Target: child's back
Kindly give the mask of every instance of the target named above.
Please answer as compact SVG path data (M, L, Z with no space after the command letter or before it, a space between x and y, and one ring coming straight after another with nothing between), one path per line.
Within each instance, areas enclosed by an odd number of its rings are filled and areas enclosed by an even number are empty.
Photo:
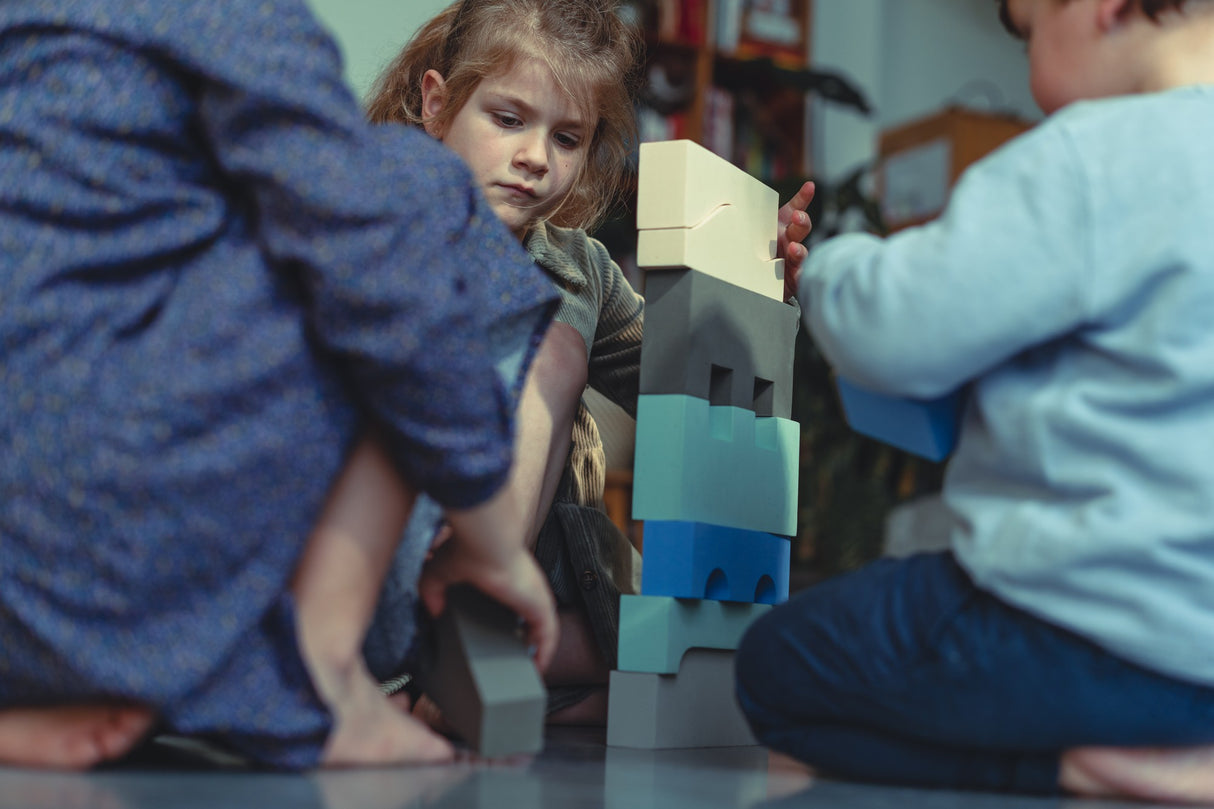
M965 175L941 224L879 242L841 239L815 250L814 267L854 261L863 267L847 275L806 274L802 288L812 329L842 375L891 394L931 398L972 382L959 445L948 469L943 496L954 517L952 539L959 560L978 583L1010 602L1096 640L1111 650L1165 673L1214 685L1214 651L1175 629L1205 626L1202 594L1214 588L1214 499L1201 494L1214 491L1214 334L1209 315L1214 299L1214 182L1214 87L1189 87L1163 93L1083 103L1064 110Z
M1209 594L1214 586L1214 252L1214 147L1214 4L1197 0L1004 0L1004 22L1027 41L1033 96L1053 117L975 166L957 186L942 220L883 239L848 235L816 248L800 281L800 296L809 332L841 375L884 394L927 398L970 385L961 434L943 486L951 552L880 561L801 594L753 626L739 653L739 698L761 739L833 773L923 785L1193 800L1214 798L1214 621Z

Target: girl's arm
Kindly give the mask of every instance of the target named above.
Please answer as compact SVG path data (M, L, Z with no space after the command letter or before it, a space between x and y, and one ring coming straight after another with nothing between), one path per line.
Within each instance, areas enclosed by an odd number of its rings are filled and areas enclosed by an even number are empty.
M640 360L644 318L644 301L628 282L620 268L610 257L604 244L588 237L588 254L594 264L592 271L597 273L601 280L601 296L597 328L589 359L588 384L635 418L637 399L639 392Z

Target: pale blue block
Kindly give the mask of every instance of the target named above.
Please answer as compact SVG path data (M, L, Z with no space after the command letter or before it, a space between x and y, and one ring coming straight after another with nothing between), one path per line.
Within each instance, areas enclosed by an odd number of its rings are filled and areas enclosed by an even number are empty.
M737 603L645 595L621 595L617 669L624 671L675 674L685 653L692 648L735 650L744 632L756 619L770 610L770 605Z
M796 422L778 417L757 418L753 411L729 406L710 406L707 400L675 394L669 395L642 395L638 398L632 515L633 519L696 522L792 536L796 529L797 486L799 459L800 429Z
M887 444L933 461L941 461L951 453L956 442L963 396L957 392L933 400L917 400L885 396L858 387L836 376L836 383L847 422L853 430Z
M641 591L645 595L770 604L780 603L788 599L791 543L787 538L763 532L697 523L669 521L645 521L643 529L644 542Z

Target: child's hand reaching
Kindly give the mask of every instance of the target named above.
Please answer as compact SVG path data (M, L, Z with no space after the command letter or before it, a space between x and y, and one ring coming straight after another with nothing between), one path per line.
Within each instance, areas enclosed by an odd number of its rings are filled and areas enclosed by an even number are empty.
M797 283L802 263L807 255L807 248L800 243L810 234L812 224L806 210L815 195L815 183L807 181L789 201L779 210L778 229L777 256L785 260L784 270L785 276L785 299L795 296L797 291Z
M450 538L432 551L432 557L424 568L419 586L420 595L428 610L436 616L445 608L447 587L458 582L470 583L518 614L526 624L528 642L535 650L535 661L541 671L547 668L557 647L558 631L555 602L546 578L522 539L521 521L510 519L512 503L500 493L486 504L464 511L450 511L447 516L452 528Z

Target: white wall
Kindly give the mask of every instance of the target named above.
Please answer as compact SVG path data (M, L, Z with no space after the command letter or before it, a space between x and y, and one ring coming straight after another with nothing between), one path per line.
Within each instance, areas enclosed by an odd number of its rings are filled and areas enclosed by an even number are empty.
M452 0L309 0L316 14L335 36L341 48L345 62L345 74L355 93L361 99L366 95L374 79L418 28L439 11L449 5Z
M1022 44L1008 35L999 24L995 0L815 0L814 35L811 56L816 67L836 69L854 79L868 94L876 109L870 120L821 102L815 104L812 124L815 173L833 180L872 158L880 130L933 113L952 102L979 109L1003 109L1036 121L1040 116L1028 90L1027 67Z
M884 0L815 0L811 48L811 62L813 66L838 72L861 89L876 111L870 117L831 102L814 99L809 110L811 173L831 180L870 160L880 129L880 115L884 106L883 74L883 22ZM901 0L913 3L921 0Z

